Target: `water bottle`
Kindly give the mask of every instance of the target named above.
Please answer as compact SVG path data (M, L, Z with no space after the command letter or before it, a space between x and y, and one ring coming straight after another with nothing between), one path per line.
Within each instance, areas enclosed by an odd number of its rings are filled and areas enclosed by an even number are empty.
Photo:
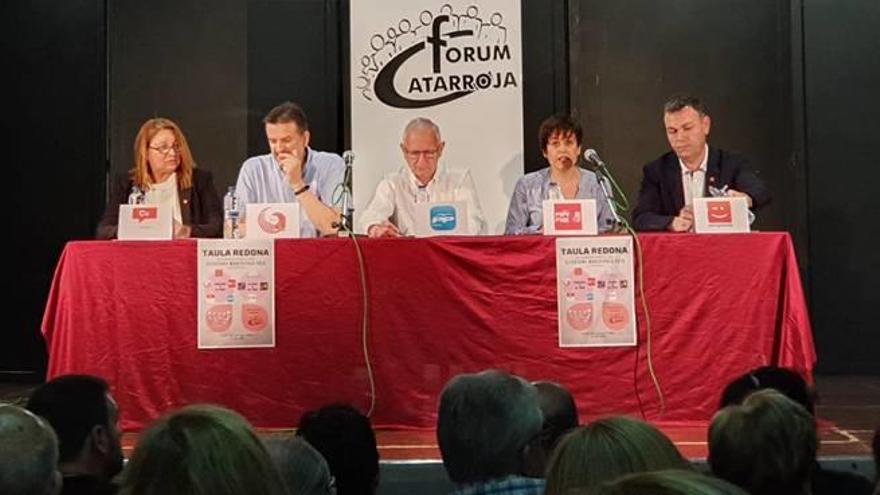
M228 191L224 197L224 222L223 235L224 239L236 239L241 238L239 226L239 207L238 200L235 194L235 186L229 186Z
M560 188L558 184L554 182L550 182L548 189L548 200L559 200L564 199Z
M133 205L144 204L144 194L137 184L133 184L130 193L128 197L128 204Z

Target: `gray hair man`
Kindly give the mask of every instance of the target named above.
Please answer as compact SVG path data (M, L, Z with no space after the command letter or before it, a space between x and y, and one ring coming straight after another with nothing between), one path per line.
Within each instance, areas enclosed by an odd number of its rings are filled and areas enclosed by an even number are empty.
M58 493L62 483L60 474L57 469L58 453L58 441L53 431L46 422L32 413L17 406L6 404L0 406L0 493L24 495L53 495Z
M403 235L413 235L415 230L415 203L462 201L466 203L468 216L468 233L475 235L485 233L485 223L473 181L467 169L449 169L440 165L445 145L438 126L430 119L419 117L410 121L404 129L400 149L407 166L383 178L378 185L373 198L359 218L361 229L371 237L397 237Z
M543 480L522 476L528 445L541 430L543 420L535 387L520 377L498 370L488 370L480 373L459 375L448 382L442 393L439 408L437 434L444 465L451 480L461 486L456 493L471 494L503 491L513 495L542 494L544 486Z

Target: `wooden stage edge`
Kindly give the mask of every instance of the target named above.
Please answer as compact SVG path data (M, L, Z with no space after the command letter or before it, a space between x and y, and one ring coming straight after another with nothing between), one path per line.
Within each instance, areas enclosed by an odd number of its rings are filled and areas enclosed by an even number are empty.
M405 461L439 462L441 459L434 430L417 431L385 430L380 429L376 432L379 451L381 460L386 462ZM821 444L819 454L819 458L834 457L870 457L873 430L861 429L842 429L831 423L822 421L819 428ZM684 456L692 460L704 460L707 456L707 425L693 426L661 426L660 429L671 438ZM258 434L262 437L286 436L294 433L293 429L257 429ZM138 433L126 433L123 438L123 444L126 457L129 457L137 441Z

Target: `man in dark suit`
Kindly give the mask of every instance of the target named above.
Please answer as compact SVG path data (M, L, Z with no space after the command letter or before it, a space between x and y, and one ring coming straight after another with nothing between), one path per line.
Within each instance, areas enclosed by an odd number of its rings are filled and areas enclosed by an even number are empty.
M712 122L699 98L688 96L675 96L664 104L664 121L667 137L672 150L644 166L638 202L633 214L635 228L640 231L661 230L684 232L691 230L694 222L692 205L694 197L706 197L712 187L730 196L742 196L746 198L750 209L756 209L770 202L770 194L762 181L746 168L746 160L742 157L707 145L707 138Z

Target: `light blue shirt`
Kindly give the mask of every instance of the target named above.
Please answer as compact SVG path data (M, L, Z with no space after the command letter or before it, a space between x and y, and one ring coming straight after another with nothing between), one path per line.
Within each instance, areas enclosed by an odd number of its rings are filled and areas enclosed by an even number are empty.
M245 205L252 203L297 203L298 201L285 175L272 153L249 158L243 163L237 180L236 193L242 213L246 210ZM317 151L307 148L307 157L303 175L304 182L309 185L310 190L325 205L332 207L341 205L341 193L337 188L343 180L345 166L341 157L332 153ZM300 237L317 237L317 230L301 207L300 212Z
M550 167L526 174L517 181L508 211L505 229L505 234L517 234L536 233L541 229L543 222L543 215L542 202L547 199L550 185ZM578 190L575 199L596 199L597 224L599 233L607 231L613 226L613 217L607 203L606 197L599 184L595 173L580 167L580 177Z

